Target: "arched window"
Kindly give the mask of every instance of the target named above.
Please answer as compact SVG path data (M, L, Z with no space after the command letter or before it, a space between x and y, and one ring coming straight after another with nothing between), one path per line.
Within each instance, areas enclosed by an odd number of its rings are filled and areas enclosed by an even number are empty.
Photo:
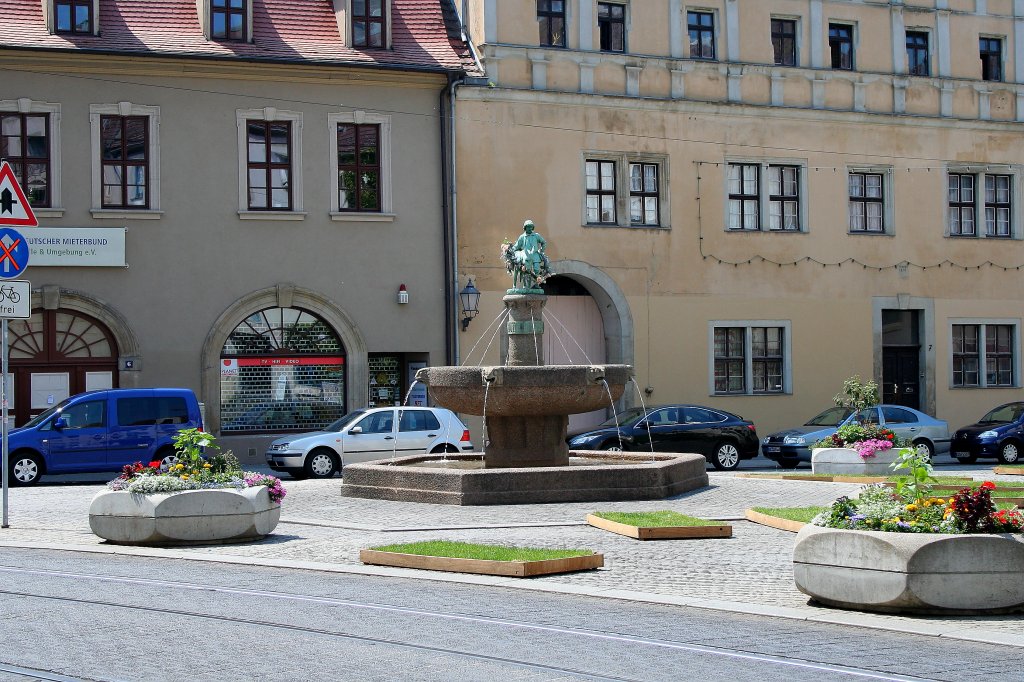
M230 333L221 354L221 432L262 432L307 431L324 427L345 413L345 350L337 334L322 320L313 313L295 308L267 308L249 316Z
M35 310L28 320L11 320L9 324L9 357L14 378L13 403L16 424L21 425L30 418L67 397L85 391L117 387L117 365L118 349L110 330L96 319L79 312L62 310Z

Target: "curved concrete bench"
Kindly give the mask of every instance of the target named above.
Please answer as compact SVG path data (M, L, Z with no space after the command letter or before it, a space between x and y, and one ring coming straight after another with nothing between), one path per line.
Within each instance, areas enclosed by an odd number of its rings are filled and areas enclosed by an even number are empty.
M1010 611L1024 607L1024 581L1020 581L1020 570L1024 563L1024 535L963 535L896 533L834 529L808 525L799 532L794 550L794 576L798 590L825 604L850 609L895 613L976 614Z
M137 545L160 545L238 542L260 539L273 531L280 519L280 505L271 501L266 486L242 489L204 489L162 494L134 494L122 491L102 491L93 498L89 511L90 528L98 536L113 543Z

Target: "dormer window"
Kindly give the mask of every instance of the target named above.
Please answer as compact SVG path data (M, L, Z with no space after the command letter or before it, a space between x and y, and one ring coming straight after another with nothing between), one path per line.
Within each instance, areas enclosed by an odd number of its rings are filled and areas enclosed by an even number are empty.
M353 47L373 47L382 48L386 46L386 27L385 0L351 0L351 15L352 43Z
M246 0L210 0L210 37L214 40L237 41L243 42L247 41L247 13Z
M94 33L94 25L95 19L93 15L94 9L93 0L54 0L54 32L62 34L88 35Z

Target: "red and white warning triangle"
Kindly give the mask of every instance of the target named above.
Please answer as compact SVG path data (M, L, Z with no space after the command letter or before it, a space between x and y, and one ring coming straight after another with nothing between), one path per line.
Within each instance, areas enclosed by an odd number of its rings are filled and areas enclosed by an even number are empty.
M38 226L38 222L26 196L21 187L9 163L5 161L0 166L0 226L15 226L34 227Z

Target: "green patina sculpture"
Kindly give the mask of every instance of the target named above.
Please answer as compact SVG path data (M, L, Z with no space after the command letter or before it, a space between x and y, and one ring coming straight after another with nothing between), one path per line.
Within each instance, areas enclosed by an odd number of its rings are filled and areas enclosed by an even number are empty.
M553 274L550 270L549 261L545 253L546 241L536 230L532 220L525 220L523 227L524 233L513 243L506 240L502 245L502 256L506 263L506 267L513 280L513 287L508 293L543 293L540 285Z

